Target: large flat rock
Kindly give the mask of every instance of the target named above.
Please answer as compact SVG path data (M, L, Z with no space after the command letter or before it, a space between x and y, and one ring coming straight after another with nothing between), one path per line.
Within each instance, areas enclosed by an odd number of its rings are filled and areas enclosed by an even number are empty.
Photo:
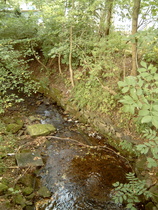
M57 129L51 124L34 124L32 125L28 125L27 127L27 131L29 134L29 135L33 137L42 136L50 134L50 133L55 131Z
M17 165L20 167L28 167L33 166L31 167L36 166L43 166L43 161L41 156L39 152L28 152L26 153L20 153L16 154L15 159L16 157Z

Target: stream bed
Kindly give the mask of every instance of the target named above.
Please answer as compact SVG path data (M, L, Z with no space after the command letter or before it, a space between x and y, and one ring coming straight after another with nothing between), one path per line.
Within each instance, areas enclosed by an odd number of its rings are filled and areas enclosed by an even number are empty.
M126 183L126 174L131 170L125 160L121 157L112 149L105 144L106 139L104 139L97 134L88 133L83 133L77 121L72 119L68 116L65 116L60 108L54 105L41 103L36 110L36 114L43 116L41 123L43 124L47 123L52 124L56 127L57 131L55 135L47 137L49 141L45 153L45 166L40 171L39 175L41 178L44 185L49 189L53 196L44 204L39 207L39 209L56 210L78 210L80 209L84 210L118 209L123 209L123 207L115 204L112 200L113 188L112 184L118 181L122 183Z
M25 112L28 119L34 119L30 123L51 124L56 128L56 132L46 136L47 140L46 146L41 153L44 162L44 166L42 166L38 173L38 177L40 177L42 184L47 187L52 194L50 198L41 200L35 204L37 210L100 210L105 209L109 210L114 209L124 209L124 207L120 205L116 205L112 200L112 196L114 192L112 184L118 181L122 183L126 183L126 173L130 172L131 169L125 159L117 153L117 151L106 144L106 138L104 138L92 130L89 125L84 125L73 118L66 113L59 107L53 104L41 95L39 96L30 98L28 102L25 98L25 101L20 105Z

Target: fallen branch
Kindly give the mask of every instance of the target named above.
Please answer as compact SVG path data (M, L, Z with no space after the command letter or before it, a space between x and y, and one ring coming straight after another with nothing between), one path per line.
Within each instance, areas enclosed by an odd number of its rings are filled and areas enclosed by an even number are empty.
M127 161L128 164L132 170L133 172L133 169L131 165L128 160L117 152L110 148L105 145L103 146L98 146L100 145L96 146L87 145L78 141L74 139L60 137L54 136L46 136L46 138L53 138L59 140L64 140L73 142L80 146L86 147L94 149L98 149L98 148L102 149L106 149L110 151L116 155Z

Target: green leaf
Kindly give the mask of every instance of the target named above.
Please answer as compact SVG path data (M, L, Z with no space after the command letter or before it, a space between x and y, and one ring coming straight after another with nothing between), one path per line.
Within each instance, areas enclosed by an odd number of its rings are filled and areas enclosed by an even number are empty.
M127 200L127 197L124 193L123 198L125 200Z
M153 80L153 76L152 75L148 75L146 79L146 80L150 82L151 81Z
M137 101L138 99L136 92L136 89L135 88L131 88L130 90L130 94L133 99Z
M126 86L128 87L124 87L122 90L122 93L125 93L129 91L129 86Z
M142 144L138 145L136 147L138 151L142 151L146 146Z
M114 187L118 187L120 183L118 182L114 183L113 184Z
M154 111L151 112L152 116L158 117L158 112Z
M141 123L150 123L152 120L152 116L144 116L141 121Z
M144 82L141 78L140 78L137 84L138 85L141 87L143 86Z
M142 95L143 92L142 89L137 89L137 92L136 92L138 96Z
M156 167L158 166L157 162L152 158L147 157L149 158L147 158L148 164L148 166L149 168Z
M156 111L158 111L158 105L153 105L153 109Z
M143 62L145 61L140 61L142 62L140 63L142 67L143 66L145 68L147 68L147 63Z
M146 147L143 152L142 154L147 154L149 150L149 149L150 148Z
M119 203L123 204L121 203L123 203L123 198L121 197L119 197Z
M139 111L138 115L141 116L145 116L149 115L149 110L145 109L143 109Z
M152 153L154 158L157 159L158 159L158 146L154 146L156 147L152 147L151 150Z
M121 81L118 82L119 87L123 87L126 86L125 82Z
M147 78L151 75L148 74L150 73L145 72L141 73L141 77L146 79Z
M158 80L158 74L155 74L154 77L155 80Z
M138 68L138 72L143 73L141 72L146 72L146 69L144 68Z
M153 116L152 119L152 123L157 129L158 127L158 117L157 116Z
M132 76L128 76L130 77L126 77L125 80L126 83L131 86L135 86L136 84L136 77Z
M126 103L127 104L131 104L135 103L133 99L131 98L133 97L131 97L127 95L128 96L125 96L123 97Z
M136 113L135 112L135 106L130 105L129 108L129 112L132 114Z

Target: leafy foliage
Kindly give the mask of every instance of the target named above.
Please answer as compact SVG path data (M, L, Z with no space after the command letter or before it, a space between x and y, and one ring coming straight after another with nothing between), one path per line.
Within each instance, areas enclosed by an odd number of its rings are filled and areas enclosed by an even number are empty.
M132 210L136 210L135 205L135 204L140 202L140 196L143 195L147 198L151 197L151 193L148 191L144 180L139 180L139 179L135 177L134 173L130 173L126 175L127 179L129 182L124 184L117 182L112 185L115 187L115 194L113 197L113 198L116 203L119 203L123 204L123 203L127 204L126 207Z
M157 65L158 65L158 31L156 29L152 28L148 29L150 30L147 30L139 32L138 36L139 42L139 52L141 55L142 59L146 60L145 61L150 63L151 62Z
M112 109L115 105L115 100L113 95L112 95L107 91L103 89L97 79L93 78L94 79L91 78L87 79L86 79L81 82L81 81L77 84L76 85L73 91L73 98L72 96L73 101L77 104L79 108L89 108L94 111L95 110L97 110L103 113L103 112L107 112L107 111Z
M27 63L22 57L22 53L19 51L14 49L12 40L10 40L5 41L1 41L0 58L0 113L5 111L4 110L4 109L10 106L12 106L13 102L20 102L22 99L18 96L20 92L28 95L31 94L31 90L36 91L37 87L34 81L31 80L31 74L32 73L27 70L28 68Z
M143 131L144 135L143 136L149 140L148 142L144 142L144 144L140 144L136 146L137 151L138 151L142 154L147 155L149 152L153 155L148 157L147 158L147 164L148 168L155 167L157 167L158 165L158 161L157 163L158 157L158 141L157 132L155 130L147 129Z
M158 76L156 67L154 67L151 63L148 67L145 62L141 62L142 68L138 68L139 75L136 77L126 77L124 81L119 81L118 84L121 89L122 95L123 93L122 99L120 99L120 101L123 105L123 110L126 112L130 112L131 114L135 114L140 119L141 123L147 123L152 126L154 126L158 129L158 99L157 95L158 91L157 86L158 88Z

